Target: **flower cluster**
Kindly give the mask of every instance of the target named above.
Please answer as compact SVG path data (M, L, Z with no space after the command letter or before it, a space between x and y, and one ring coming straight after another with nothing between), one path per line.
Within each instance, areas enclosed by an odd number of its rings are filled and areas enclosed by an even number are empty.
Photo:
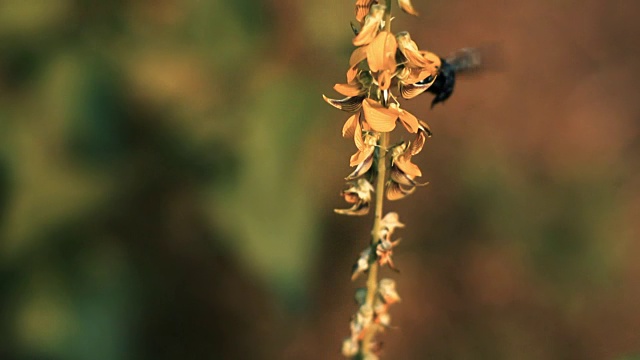
M367 346L369 351L367 359L378 359L376 355L378 344L374 343L363 344L363 340L366 332L371 330L371 327L375 327L379 331L383 331L390 326L391 317L388 312L389 307L401 300L396 290L395 280L384 278L378 284L376 295L372 306L366 304L365 299L366 288L356 292L356 300L360 306L358 312L352 319L350 323L351 335L343 341L342 350L343 355L347 357L353 357L362 351L361 346Z
M400 239L392 240L391 237L396 228L402 228L405 226L399 220L398 214L394 212L389 212L380 222L379 229L375 235L376 240L373 245L363 250L353 267L352 274L352 280L357 279L359 275L366 272L369 268L371 263L376 262L381 266L388 265L391 269L396 270L395 266L392 260L393 250L400 242ZM372 257L374 251L376 256Z
M410 134L415 134L415 140L394 145L390 150L393 154L391 177L386 186L385 194L389 200L396 200L412 193L419 184L414 179L422 174L419 168L411 162L411 157L421 151L427 137L431 137L431 131L428 125L400 106L398 98L411 99L426 91L436 79L441 63L440 58L431 52L420 50L407 31L393 35L385 26L384 16L386 7L372 0L358 0L356 4L356 17L362 26L353 39L353 44L357 47L351 55L345 83L335 84L334 89L345 97L341 99L334 99L323 96L325 101L336 108L353 114L345 122L342 132L343 137L353 139L358 151L350 158L350 166L356 169L347 176L347 180L363 178L372 183L376 174L371 170L375 161L383 159L387 155L378 149L380 134L393 131L399 121ZM342 214L351 215L364 215L368 213L368 202L365 198L355 199L349 196L348 203L363 205L337 211ZM401 8L412 15L416 13L409 1L399 1ZM347 190L351 195L355 192Z

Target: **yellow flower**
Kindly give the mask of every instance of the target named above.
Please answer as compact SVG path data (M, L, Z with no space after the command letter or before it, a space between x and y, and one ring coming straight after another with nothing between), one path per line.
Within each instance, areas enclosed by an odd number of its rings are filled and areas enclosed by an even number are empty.
M399 200L409 195L415 191L416 186L423 186L429 183L422 184L415 181L416 177L423 176L418 166L411 162L411 157L420 152L424 143L422 139L426 139L426 129L421 125L416 141L413 145L410 143L402 143L392 149L392 165L390 173L390 179L386 189L386 197L390 200Z

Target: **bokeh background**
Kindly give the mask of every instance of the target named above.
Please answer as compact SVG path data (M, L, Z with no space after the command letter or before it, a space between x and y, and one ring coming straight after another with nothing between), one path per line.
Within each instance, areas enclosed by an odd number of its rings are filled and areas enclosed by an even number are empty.
M332 84L343 81L349 54L354 1L238 0L1 0L0 5L0 359L102 360L173 359L340 359L339 348L356 307L351 295L358 285L349 281L351 265L368 239L371 217L352 218L335 215L331 209L345 205L339 197L354 145L339 136L346 115L322 103L321 94L333 95ZM430 184L407 199L386 205L406 223L395 259L401 274L382 272L396 279L403 302L391 310L395 327L382 336L387 359L638 359L640 352L640 151L640 26L637 1L567 0L508 1L414 0L421 18L395 13L394 30L408 30L421 47L445 55L462 47L484 45L496 50L497 66L459 80L455 94L445 105L429 110L430 95L407 102L406 107L430 124L435 134L417 160Z

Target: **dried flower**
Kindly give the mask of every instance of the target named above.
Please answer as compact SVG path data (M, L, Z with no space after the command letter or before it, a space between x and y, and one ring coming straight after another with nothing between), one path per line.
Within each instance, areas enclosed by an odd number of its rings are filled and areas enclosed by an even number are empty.
M369 269L369 265L371 254L371 248L369 247L363 251L362 251L358 259L352 268L352 274L351 279L354 280L361 274L365 272Z
M356 181L351 183L350 187L342 192L341 194L348 203L353 204L352 208L346 209L335 209L334 211L339 214L348 215L366 215L369 211L371 200L371 194L374 190L372 185L365 179L359 179Z
M390 305L399 302L401 300L396 290L396 284L394 280L386 278L380 280L378 287L378 292L382 299L385 303Z
M378 264L381 266L388 264L391 269L397 271L393 262L392 258L393 252L393 248L395 247L400 243L400 239L396 240L397 241L381 240L376 247L376 252Z
M341 353L346 357L351 357L355 356L359 352L359 348L358 341L352 338L346 338L343 342Z

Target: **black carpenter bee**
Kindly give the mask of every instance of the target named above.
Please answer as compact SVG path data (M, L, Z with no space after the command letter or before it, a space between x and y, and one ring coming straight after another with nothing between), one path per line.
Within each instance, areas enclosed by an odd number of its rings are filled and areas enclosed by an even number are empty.
M445 59L441 58L441 66L434 82L426 91L436 95L432 101L431 107L438 103L443 102L452 95L455 86L456 74L475 71L481 66L482 62L481 50L473 48L463 48ZM422 85L430 83L433 79L431 76L417 83Z

